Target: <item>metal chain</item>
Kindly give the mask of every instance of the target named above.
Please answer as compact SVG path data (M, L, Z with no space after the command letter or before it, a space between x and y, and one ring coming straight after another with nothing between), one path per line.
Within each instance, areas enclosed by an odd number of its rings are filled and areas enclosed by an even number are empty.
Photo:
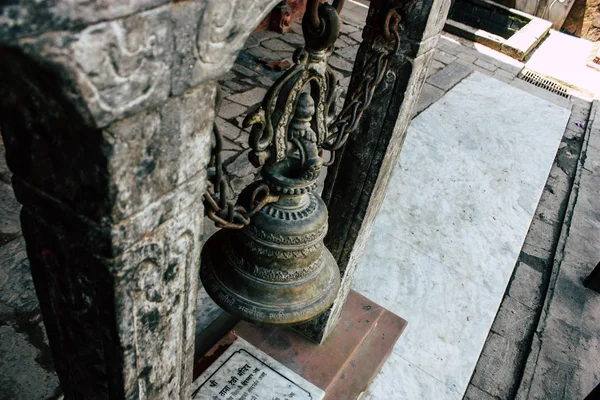
M401 16L396 10L392 9L387 15L385 20L383 33L386 38L394 40L393 51L383 50L374 54L365 62L359 70L353 72L353 76L362 77L362 82L356 90L350 94L350 98L345 101L344 106L338 115L328 126L328 132L335 132L330 135L327 140L323 145L324 149L330 151L331 155L330 160L323 165L328 166L333 164L335 160L335 152L342 148L345 144L350 134L355 131L362 116L365 110L369 108L375 92L387 72L388 63L390 55L398 51L400 43L399 27L401 20Z
M212 157L208 172L209 187L205 191L203 198L207 216L213 221L218 228L241 229L250 223L250 218L267 204L277 200L276 196L270 196L270 189L266 184L259 181L252 184L243 190L236 202L228 200L228 184L224 174L221 154L223 141L223 137L215 121L213 127L214 142L211 151ZM221 88L217 87L215 113L218 114L221 104L222 97Z
M211 151L211 164L208 170L208 180L210 185L205 191L203 198L207 216L213 221L218 228L241 229L250 224L250 218L268 204L279 200L278 196L271 196L269 186L261 181L255 182L244 189L235 202L228 199L228 183L224 174L221 154L223 145L223 137L215 121L213 128L214 142ZM383 50L370 57L354 75L364 77L361 84L353 93L337 117L328 126L328 130L335 133L329 136L323 145L323 149L331 151L331 159L323 165L331 165L335 159L335 152L344 146L350 134L355 130L364 111L370 106L375 91L383 79L387 71L388 62L391 52ZM400 37L398 30L401 17L395 10L391 10L386 17L384 25L384 35L387 39L394 38L394 53L399 49ZM221 88L218 87L214 112L218 114L221 105L222 97ZM336 0L334 5L339 13L343 6L344 0Z

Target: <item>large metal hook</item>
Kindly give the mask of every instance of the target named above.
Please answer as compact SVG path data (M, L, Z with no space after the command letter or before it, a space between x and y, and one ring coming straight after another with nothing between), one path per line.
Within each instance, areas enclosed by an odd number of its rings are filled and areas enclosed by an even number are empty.
M329 48L333 46L339 35L340 24L338 12L335 7L327 3L320 3L319 0L309 0L307 6L307 10L302 21L302 26L306 49L318 52Z
M308 0L305 13L310 23L311 30L315 33L319 32L322 28L322 21L319 15L318 9L321 2L320 0ZM336 11L339 16L344 6L345 0L334 0L332 4Z

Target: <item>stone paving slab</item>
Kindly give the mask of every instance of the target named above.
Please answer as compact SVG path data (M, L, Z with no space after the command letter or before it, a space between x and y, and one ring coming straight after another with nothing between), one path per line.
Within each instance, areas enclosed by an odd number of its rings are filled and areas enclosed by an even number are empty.
M474 70L460 63L452 62L451 63L427 79L427 83L440 89L445 92L449 90L469 75Z
M547 399L584 399L600 382L600 331L600 295L584 287L583 282L600 260L600 217L597 200L600 183L600 150L591 145L600 133L600 103L595 101L588 123L587 132L577 169L577 173L552 270L552 274L541 318L536 330L530 353L516 398L520 400Z

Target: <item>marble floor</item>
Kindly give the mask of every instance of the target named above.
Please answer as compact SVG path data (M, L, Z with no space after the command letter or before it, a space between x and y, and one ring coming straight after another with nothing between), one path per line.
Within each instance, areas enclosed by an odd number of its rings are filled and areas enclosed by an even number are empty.
M384 201L354 283L354 289L406 319L409 325L382 370L362 399L397 399L424 400L462 399L503 296L547 178L570 114L568 110L482 74L474 72L411 122L400 160L395 169Z

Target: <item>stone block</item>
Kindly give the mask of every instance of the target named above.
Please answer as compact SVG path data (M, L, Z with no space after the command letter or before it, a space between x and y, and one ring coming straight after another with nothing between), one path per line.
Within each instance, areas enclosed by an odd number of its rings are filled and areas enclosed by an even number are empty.
M225 119L231 119L241 115L247 111L247 107L227 100L223 101L223 102L219 111L219 116Z
M340 26L340 32L343 34L349 35L356 32L362 34L362 31L359 26L357 26L354 24L348 23L342 20Z
M343 12L342 10L341 18L344 22L355 25L356 27L360 27L364 25L366 16L366 10L363 8L358 8L360 7L354 8L344 7Z
M220 131L224 138L235 143L238 146L243 148L247 147L247 140L245 140L247 136L242 137L243 133L245 133L243 129L221 118L217 118L216 123ZM229 148L224 145L223 149L237 149L237 147L233 148Z
M427 79L427 83L428 83L444 91L448 91L462 80L468 76L473 70L472 68L469 68L456 62L452 62L444 68L433 75Z
M52 35L44 35L22 44L26 52L36 58L42 56L49 62L54 62L60 65L66 70L63 74L73 76L81 93L85 104L98 126L102 127L117 119L164 102L169 96L171 89L171 68L175 59L173 26L171 22L171 10L168 6L131 15L113 22L102 22L77 32L62 31Z
M336 54L342 57L352 63L354 62L359 47L358 45L354 45L352 46L348 46L340 49L336 49L335 54Z
M284 41L278 38L274 38L262 42L261 45L270 50L277 53L285 53L290 54L296 49Z
M563 140L559 146L555 160L559 167L563 169L569 176L574 177L576 172L579 160L580 150L581 150L580 143Z
M582 141L583 139L584 134L584 130L572 125L568 124L566 129L565 130L565 139L578 141Z
M462 48L461 44L455 40L457 38L451 38L445 35L441 35L439 39L438 43L436 47L441 50L449 54L456 56L461 52Z
M477 55L475 51L463 51L456 54L457 58L458 58L467 62L467 63L471 63L477 60Z
M425 83L422 90L417 104L414 110L415 116L423 111L432 104L438 100L444 95L444 91L428 83Z
M353 67L353 63L351 63L342 58L335 55L334 55L329 58L329 65L334 68L344 73L349 73L352 71Z
M508 293L510 297L534 310L535 310L542 306L545 289L544 280L542 272L535 268L521 261L517 263L517 265L509 286Z
M242 153L232 161L229 165L225 166L225 168L229 174L242 178L252 174L252 175L257 171L255 167L249 162L248 157L250 150L248 149Z
M588 151L584 152L585 158L583 168L586 171L592 173L597 176L600 176L600 149L595 149L594 147L588 146L587 150ZM582 159L583 161L583 156Z
M508 63L497 60L496 59L494 63L498 68L500 70L505 71L515 76L519 74L523 68L524 64L518 63L516 65L512 63Z
M522 251L527 254L537 257L543 260L550 261L555 250L562 226L560 224L552 225L549 223L542 220L536 215L531 223Z
M432 60L431 65L429 66L427 78L434 74L446 66L442 63L436 60Z
M161 107L145 113L141 113L129 118L118 121L106 128L105 139L109 147L109 171L113 179L110 189L115 201L113 208L113 220L118 221L144 208L161 196L165 195L203 170L208 162L210 151L210 141L214 111L215 85L208 84L187 92L182 96L171 99Z
M251 86L247 84L240 81L236 81L230 80L232 81L227 81L222 83L222 86L230 93L236 93L248 90L254 85ZM223 91L223 95L227 97L230 95Z
M263 98L267 91L266 89L257 87L252 89L245 92L235 94L228 97L228 100L241 104L245 106L252 106L262 102Z
M12 187L8 184L0 181L0 236L13 237L21 232L19 217L21 208L21 206L16 199ZM0 246L2 243L0 240Z
M177 7L173 7L174 26L187 28L177 30L179 39L175 43L177 57L173 70L174 94L178 95L188 88L196 86L218 78L233 66L237 55L244 46L250 34L269 12L280 1L276 0L261 0L249 2L229 0L225 1L197 2L181 2ZM256 34L253 39L258 41L267 40L277 35L273 32L265 31ZM192 14L197 15L192 19Z
M482 74L487 76L492 77L494 73L493 72L489 70L473 64L472 67L475 70L473 71L477 71Z
M246 60L244 59L240 59L240 63L237 63L232 67L231 71L233 71L240 75L240 76L253 79L257 76L257 71L253 69L251 69L252 65L248 64L244 65L241 63ZM270 55L274 54L271 52L269 52Z
M486 61L481 59L476 59L478 60L474 61L474 65L476 65L489 71L492 72L496 71L498 67L492 63Z
M584 236L574 233L569 235L569 239L565 247L564 254L564 259L570 258L570 259L578 261L588 266L590 272L600 259L600 248L597 244L597 241L590 239L590 236ZM593 239L595 236L592 236Z
M469 385L466 392L464 396L464 400L495 400L498 398L494 397L493 397L489 394L478 388L472 384L469 384Z
M348 35L344 34L340 34L336 43L336 47L342 48L348 46L352 46L357 44L356 41L349 37ZM302 42L303 46L304 42Z
M85 26L95 22L115 19L141 11L159 6L168 2L167 0L143 0L132 2L114 2L107 0L90 3L86 2L73 2L66 0L62 0L41 3L33 0L26 0L14 4L8 3L2 5L3 22L0 26L0 41L11 42L25 37L38 35L44 32L59 30L68 30L75 27Z
M363 39L362 37L363 35L363 31L361 30L357 30L347 35L355 41L359 43L361 43Z
M257 60L264 61L273 59L274 53L271 51L261 46L257 46L249 49L244 49L246 50L242 51L249 54Z
M528 307L509 296L505 296L492 326L491 331L505 338L510 338L513 343L519 345L525 342L530 332L532 332L537 322L536 317L536 311Z
M543 349L538 360L538 364L529 389L526 400L546 400L555 398L557 393L573 393L572 383L574 375L578 369L575 365L568 363L557 362L548 357L543 351L546 349ZM573 397L574 399L580 397Z
M595 366L590 372L583 369L579 362L579 353L586 351L585 347L593 343L585 338L582 342L582 336L586 336L590 339L589 335L584 334L579 330L559 319L551 317L547 319L543 333L539 354L536 358L535 370L531 377L530 385L526 389L528 393L527 399L548 399L555 398L556 393L568 393L570 398L577 399L584 398L589 392L590 384L589 380L596 380L593 370L598 370ZM582 387L584 379L589 382ZM587 380L580 377L586 375Z
M538 218L552 225L563 223L564 214L569 200L569 192L557 189L547 184L542 194L535 213Z
M547 190L551 193L555 193L562 192L570 193L572 180L560 166L556 162L552 165L546 185L545 190Z
M491 331L485 344L481 354L475 371L470 383L495 398L508 399L518 378L519 371L516 367L520 361L520 353L516 344L510 340L511 337L505 338Z
M38 363L40 353L38 349L28 341L27 334L19 332L9 325L0 325L0 372L0 386L1 390L0 395L3 399L42 399L55 398L60 395L60 385L57 377L53 370L48 370Z
M26 253L24 239L20 237L0 247L0 315L6 315L15 313L20 314L31 313L39 308L28 259Z
M2 181L10 185L10 181L12 174L9 169L6 160L6 153L4 145L1 134L0 137L0 181Z
M294 48L304 46L304 38L302 35L292 31L279 36L278 37L282 40L289 44Z
M509 72L505 71L501 69L497 69L494 73L493 76L494 78L502 81L506 83L510 83L515 77L515 75Z
M585 169L582 169L577 198L577 202L571 220L571 224L570 233L589 238L593 241L593 238L600 238L600 211L598 207L598 188L600 188L600 174L595 174Z
M554 282L554 286L549 289L549 294L552 296L549 311L551 318L557 318L575 327L581 327L584 317L584 311L589 300L594 294L582 284L591 270L591 267L570 257L565 257L558 266L554 266L558 268L558 276Z
M456 56L446 53L442 50L438 50L435 52L434 59L444 64L449 64L455 60L456 60Z

